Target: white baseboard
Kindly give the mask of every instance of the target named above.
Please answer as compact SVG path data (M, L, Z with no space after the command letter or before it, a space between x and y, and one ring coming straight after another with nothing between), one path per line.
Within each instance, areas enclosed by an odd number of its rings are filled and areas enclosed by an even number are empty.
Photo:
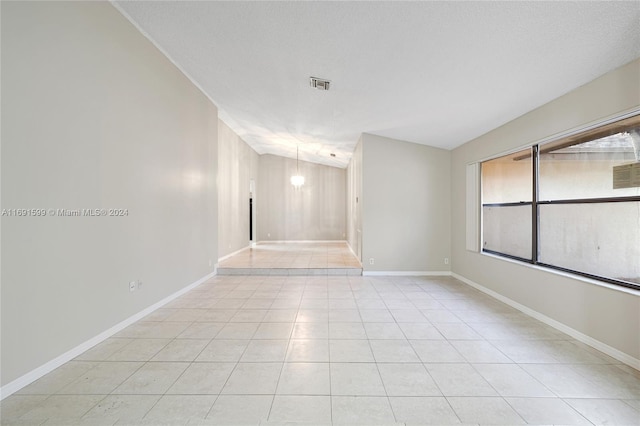
M564 333L583 343L588 345L640 371L640 360L589 336L564 324L500 294L458 274L452 273L453 277L502 302Z
M261 244L282 243L289 243L293 244L298 243L339 243L348 242L345 240L264 240L256 242L259 246Z
M451 276L451 271L363 271L363 276Z
M48 362L5 385L0 388L0 400L5 398L16 392L52 371L67 362L75 358L89 349L107 339L128 326L138 321L158 309L208 280L216 275L216 269L215 271L201 278L193 283L170 295L158 302L139 312L92 338Z

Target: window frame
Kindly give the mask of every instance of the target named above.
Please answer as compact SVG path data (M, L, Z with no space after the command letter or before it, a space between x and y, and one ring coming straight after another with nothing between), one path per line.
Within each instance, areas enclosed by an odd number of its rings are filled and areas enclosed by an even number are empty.
M640 290L640 284L625 281L559 266L540 261L540 242L539 237L540 215L540 205L594 204L599 204L625 202L640 202L640 195L634 195L614 197L601 197L551 200L540 200L539 193L539 175L540 153L547 151L540 146L551 145L566 138L574 138L578 141L574 145L597 139L604 136L595 136L601 133L600 129L604 129L613 125L633 119L640 120L640 110L636 110L627 114L584 128L576 130L542 140L535 143L510 152L522 151L527 148L531 149L532 163L532 200L528 201L497 203L483 203L482 196L482 188L483 182L482 167L484 163L495 159L510 155L506 153L479 161L480 193L479 207L480 215L480 253L493 255L536 266L591 279L635 290ZM484 248L484 207L493 207L526 206L531 204L532 214L531 233L532 240L531 259L521 257ZM589 140L589 135L595 135Z

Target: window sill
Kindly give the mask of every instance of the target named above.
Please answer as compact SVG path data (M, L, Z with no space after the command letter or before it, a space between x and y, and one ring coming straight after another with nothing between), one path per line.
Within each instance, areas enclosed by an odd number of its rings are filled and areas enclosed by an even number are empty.
M537 270L554 275L572 279L581 282L602 287L640 297L640 290L635 289L609 283L575 274L525 262L494 254L481 251L481 255L519 265L525 267Z

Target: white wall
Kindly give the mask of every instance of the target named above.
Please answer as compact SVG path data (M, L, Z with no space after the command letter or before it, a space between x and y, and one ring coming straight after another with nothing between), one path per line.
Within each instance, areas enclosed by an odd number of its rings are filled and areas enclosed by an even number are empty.
M451 211L450 194L450 151L368 134L362 134L362 263L366 272L379 271L389 271L440 272L449 270L449 266L444 259L450 257L450 215ZM375 264L369 264L372 257Z
M218 256L222 257L248 246L250 242L249 229L249 214L250 180L257 181L259 155L223 122L219 119L218 127ZM253 194L253 208L255 217L258 193ZM257 233L254 226L254 238Z
M521 304L609 346L631 359L640 359L640 296L570 277L470 251L465 250L465 172L467 164L482 160L568 130L581 127L640 106L640 59L605 75L489 133L459 147L452 152L452 248L453 272Z
M259 176L257 184L259 197L257 210L258 240L262 241L331 240L346 240L346 169L299 161L300 172L305 178L305 184L297 190L290 184L290 177L296 173L296 160L283 157L265 154L259 157Z
M352 157L347 168L347 241L353 251L358 259L362 260L362 199L362 136L361 136L352 155Z
M217 198L216 194L217 108L108 2L2 2L2 209L35 208L52 209L115 208L129 209L126 217L2 217L2 382L3 386L212 272L209 262L217 260ZM141 279L144 288L130 293L128 282Z

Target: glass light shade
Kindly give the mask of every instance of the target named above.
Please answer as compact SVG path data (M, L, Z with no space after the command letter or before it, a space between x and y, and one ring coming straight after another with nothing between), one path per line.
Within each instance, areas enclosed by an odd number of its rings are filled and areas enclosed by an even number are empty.
M295 176L291 176L291 183L294 187L298 188L304 185L305 180L304 176L298 175L293 175Z

